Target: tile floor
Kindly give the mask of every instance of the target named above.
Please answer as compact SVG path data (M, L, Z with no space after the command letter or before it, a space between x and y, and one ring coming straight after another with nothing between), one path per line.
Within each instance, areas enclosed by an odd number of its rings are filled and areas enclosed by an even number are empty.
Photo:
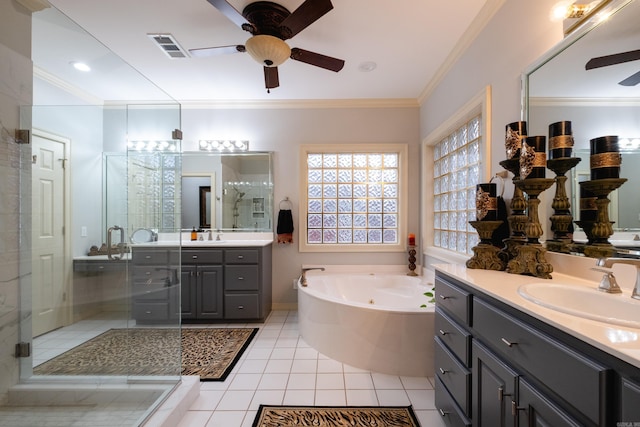
M264 324L239 324L183 325L187 327L259 327L259 331L225 382L202 382L199 396L177 427L247 427L251 426L260 404L361 406L365 405L400 406L412 405L421 425L425 427L445 427L434 403L433 378L419 377L401 377L366 371L338 362L319 353L304 342L298 331L297 311L273 311ZM33 362L35 366L111 328L132 327L131 322L106 315L90 320L85 320L35 339Z
M225 382L202 382L200 395L177 427L250 427L260 404L361 406L366 405L399 406L412 405L422 427L445 427L434 404L433 378L419 377L401 377L370 372L349 366L324 356L306 344L299 334L297 311L274 311L264 324L246 326L258 326L260 330ZM240 326L231 323L229 327Z

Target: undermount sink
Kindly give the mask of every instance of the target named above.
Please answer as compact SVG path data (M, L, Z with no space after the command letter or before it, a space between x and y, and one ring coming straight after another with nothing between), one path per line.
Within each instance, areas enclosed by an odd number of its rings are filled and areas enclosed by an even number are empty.
M632 299L628 293L618 294L609 294L598 291L595 287L591 288L575 285L559 283L537 282L526 284L519 287L518 292L522 297L541 306L572 315L602 322L635 328L640 328L640 301Z

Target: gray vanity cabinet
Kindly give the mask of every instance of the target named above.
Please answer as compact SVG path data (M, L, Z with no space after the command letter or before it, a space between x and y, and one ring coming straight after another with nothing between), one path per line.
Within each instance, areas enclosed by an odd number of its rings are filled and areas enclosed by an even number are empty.
M182 249L181 290L181 315L183 320L202 320L223 319L223 250L207 248L205 249Z
M436 320L435 337L436 405L446 425L455 426L497 427L502 426L594 426L605 427L640 420L640 386L638 381L640 370L576 338L487 295L447 274L437 271L436 276Z
M174 258L175 251L171 251L166 248L134 248L132 255L131 271L130 275L132 284L132 306L133 318L139 323L164 323L176 321L179 316L178 297L177 293L179 288L178 268L175 263L170 264Z
M260 248L235 248L225 249L224 290L224 317L229 320L246 319L256 320L265 318L270 311L271 301L271 246Z

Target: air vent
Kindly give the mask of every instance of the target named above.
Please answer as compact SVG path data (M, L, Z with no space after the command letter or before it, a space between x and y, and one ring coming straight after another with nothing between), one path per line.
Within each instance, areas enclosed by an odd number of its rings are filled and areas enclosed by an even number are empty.
M157 44L160 49L169 57L174 59L185 58L189 57L188 53L182 48L171 34L148 34L148 37Z

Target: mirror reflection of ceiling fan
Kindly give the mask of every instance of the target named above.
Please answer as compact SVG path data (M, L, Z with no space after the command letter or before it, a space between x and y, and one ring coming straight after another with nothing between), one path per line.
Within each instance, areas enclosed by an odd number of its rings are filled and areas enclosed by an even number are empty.
M588 70L615 65L636 60L640 60L640 50L629 51L605 56L591 58L586 64L585 68ZM619 84L625 86L634 86L640 83L640 70L618 83Z
M199 57L241 52L247 52L258 62L262 64L264 69L265 86L268 90L279 86L278 66L289 58L322 68L336 72L340 71L344 65L344 60L331 57L298 48L290 48L285 40L290 39L334 8L330 0L306 0L294 11L290 12L284 7L269 1L259 1L248 4L241 13L225 0L206 0L234 23L252 35L243 45L236 45L202 48L189 50L192 56Z

